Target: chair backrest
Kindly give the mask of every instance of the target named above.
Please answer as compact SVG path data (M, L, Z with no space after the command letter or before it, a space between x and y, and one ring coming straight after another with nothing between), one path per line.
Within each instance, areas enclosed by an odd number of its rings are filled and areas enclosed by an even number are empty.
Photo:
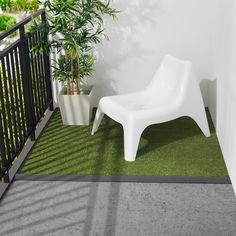
M165 96L169 96L174 97L181 93L181 92L185 86L190 73L191 67L191 62L187 61L183 61L174 57L170 55L166 55L162 61L160 66L156 72L152 80L148 86L147 88L148 92L153 93L161 93Z

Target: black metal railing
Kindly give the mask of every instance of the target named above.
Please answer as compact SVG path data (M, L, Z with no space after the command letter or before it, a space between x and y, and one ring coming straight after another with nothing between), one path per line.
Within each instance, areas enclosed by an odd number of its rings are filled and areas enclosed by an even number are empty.
M0 177L4 182L8 182L9 180L8 172L17 156L27 141L29 137L33 140L35 139L35 130L37 125L47 109L53 110L52 95L50 73L50 61L49 56L45 53L33 53L30 49L41 40L47 40L47 37L42 37L40 30L29 33L26 33L26 26L33 18L40 17L38 27L40 28L46 19L45 11L42 9L30 16L7 31L1 34L0 35L0 41L2 41L14 32L18 32L18 39L5 48L3 51L0 51Z

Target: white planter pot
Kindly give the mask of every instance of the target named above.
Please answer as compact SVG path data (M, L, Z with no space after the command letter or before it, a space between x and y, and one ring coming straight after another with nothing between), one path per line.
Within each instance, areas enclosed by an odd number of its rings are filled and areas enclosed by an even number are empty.
M89 94L69 95L66 94L66 88L63 88L58 97L59 105L63 122L64 125L89 125L92 115L92 101L93 87L91 90Z

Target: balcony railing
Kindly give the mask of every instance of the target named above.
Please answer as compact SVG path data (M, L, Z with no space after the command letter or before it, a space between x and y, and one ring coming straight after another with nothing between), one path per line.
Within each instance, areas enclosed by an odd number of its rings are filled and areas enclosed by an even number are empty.
M26 25L32 21L32 18L40 18L38 26L40 28L46 19L45 11L42 9L30 16L7 31L1 34L0 35L0 42L1 42L14 32L18 33L19 37L2 51L0 51L0 177L4 183L9 182L9 171L17 157L29 138L34 141L35 137L35 129L48 108L52 111L53 107L50 72L50 61L49 56L44 52L40 54L31 52L32 45L36 44L41 40L47 41L47 37L42 38L40 30L32 33L26 33Z

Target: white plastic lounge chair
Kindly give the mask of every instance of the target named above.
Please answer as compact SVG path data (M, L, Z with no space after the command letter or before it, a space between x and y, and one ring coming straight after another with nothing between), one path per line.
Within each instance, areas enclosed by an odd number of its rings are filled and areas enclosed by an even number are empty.
M160 66L149 85L142 91L128 94L103 97L99 102L92 130L92 135L96 132L103 117L104 113L116 121L122 124L124 132L124 145L125 161L134 161L135 159L141 134L147 126L172 120L184 116L189 116L196 122L206 137L210 137L210 133L200 88L193 70L192 63L189 61L183 61L166 54Z

